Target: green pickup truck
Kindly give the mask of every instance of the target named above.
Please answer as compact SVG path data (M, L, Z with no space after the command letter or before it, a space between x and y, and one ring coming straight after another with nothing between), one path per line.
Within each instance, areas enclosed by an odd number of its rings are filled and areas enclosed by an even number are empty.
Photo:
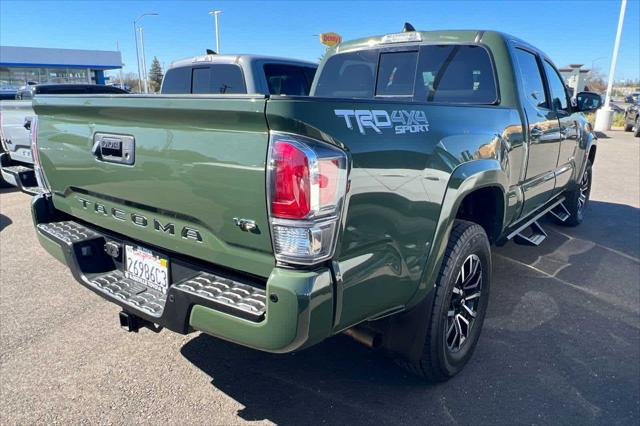
M39 241L48 252L69 267L77 282L121 307L120 324L131 331L166 328L179 333L199 331L262 351L284 353L307 347L342 332L398 360L398 364L432 381L444 380L458 373L470 358L478 340L487 307L491 280L491 245L511 240L535 246L546 236L537 219L549 212L560 224L577 225L582 221L591 186L591 167L596 156L595 134L582 112L599 108L600 96L585 92L570 100L556 67L544 53L515 37L492 31L417 31L404 32L346 42L331 49L322 60L309 96L238 95L84 96L44 96L35 99L34 161L43 192L33 198L32 211Z

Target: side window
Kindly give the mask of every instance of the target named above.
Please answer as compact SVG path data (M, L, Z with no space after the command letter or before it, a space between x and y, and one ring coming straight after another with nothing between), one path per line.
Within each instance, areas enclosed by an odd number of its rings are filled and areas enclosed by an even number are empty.
M485 48L473 45L455 45L430 45L421 47L416 81L415 98L417 102L457 103L471 104L492 104L498 101L498 96L494 68L488 52Z
M545 60L544 62L544 66L548 81L552 99L552 104L554 109L567 111L569 110L567 96L563 79L559 75L555 68Z
M379 61L376 91L376 96L413 96L413 91L416 71L417 55L417 51L411 52L381 53Z
M181 67L179 68L173 68L168 70L163 79L161 91L162 94L189 94L191 91L191 67Z
M536 107L548 108L548 105L545 93L543 80L536 56L530 52L520 49L515 49L520 78L525 91L524 96Z
M313 73L309 79L309 72L310 68L304 68L299 66L282 64L264 64L264 71L267 82L270 94L279 95L297 95L304 96L308 95L313 78Z

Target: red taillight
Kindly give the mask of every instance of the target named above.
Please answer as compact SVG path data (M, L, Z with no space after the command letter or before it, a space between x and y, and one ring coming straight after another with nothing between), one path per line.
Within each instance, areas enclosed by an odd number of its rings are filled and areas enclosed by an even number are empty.
M347 157L345 152L329 144L302 136L272 132L270 142L268 188L270 200L270 221L274 252L277 260L286 263L311 265L327 259L333 255L339 223L347 185Z
M275 140L273 147L272 157L273 177L273 191L271 201L271 212L274 217L292 219L301 219L306 217L310 211L310 181L309 160L304 152L292 143L287 141L281 141Z

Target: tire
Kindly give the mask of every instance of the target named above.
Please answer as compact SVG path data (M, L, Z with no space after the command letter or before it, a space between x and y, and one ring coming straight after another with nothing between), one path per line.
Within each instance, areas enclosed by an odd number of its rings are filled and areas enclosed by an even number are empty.
M436 285L433 306L421 355L418 360L396 359L397 363L408 371L432 382L439 382L447 380L461 371L471 357L478 342L488 303L491 275L491 255L489 241L483 227L471 222L456 220L452 230ZM466 340L458 337L463 335L465 321L469 321ZM467 280L463 282L461 270L464 266ZM466 307L476 314L474 320ZM458 319L459 314L464 319ZM477 284L473 285L475 279Z
M628 124L627 120L627 116L625 115L624 127L624 131L627 132L631 132L633 129L634 125L633 123L629 124Z
M635 121L635 126L634 135L636 137L640 137L640 119L638 116Z
M570 215L568 219L560 224L566 226L578 226L584 219L584 214L589 202L592 180L592 164L590 160L587 160L587 164L580 180L576 188L566 194L565 206L567 209Z

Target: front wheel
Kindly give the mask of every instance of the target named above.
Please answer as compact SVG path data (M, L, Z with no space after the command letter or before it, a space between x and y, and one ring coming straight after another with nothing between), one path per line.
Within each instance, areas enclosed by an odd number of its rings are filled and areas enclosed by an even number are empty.
M488 303L491 274L491 257L488 237L483 228L472 222L457 220L454 224L445 254L443 263L436 285L433 306L420 358L413 361L401 359L397 363L411 372L431 381L445 381L460 372L472 356L479 338Z
M589 202L592 182L592 164L590 160L587 161L584 172L576 188L566 194L565 206L570 214L569 218L560 224L568 226L578 226L584 219L584 214Z

